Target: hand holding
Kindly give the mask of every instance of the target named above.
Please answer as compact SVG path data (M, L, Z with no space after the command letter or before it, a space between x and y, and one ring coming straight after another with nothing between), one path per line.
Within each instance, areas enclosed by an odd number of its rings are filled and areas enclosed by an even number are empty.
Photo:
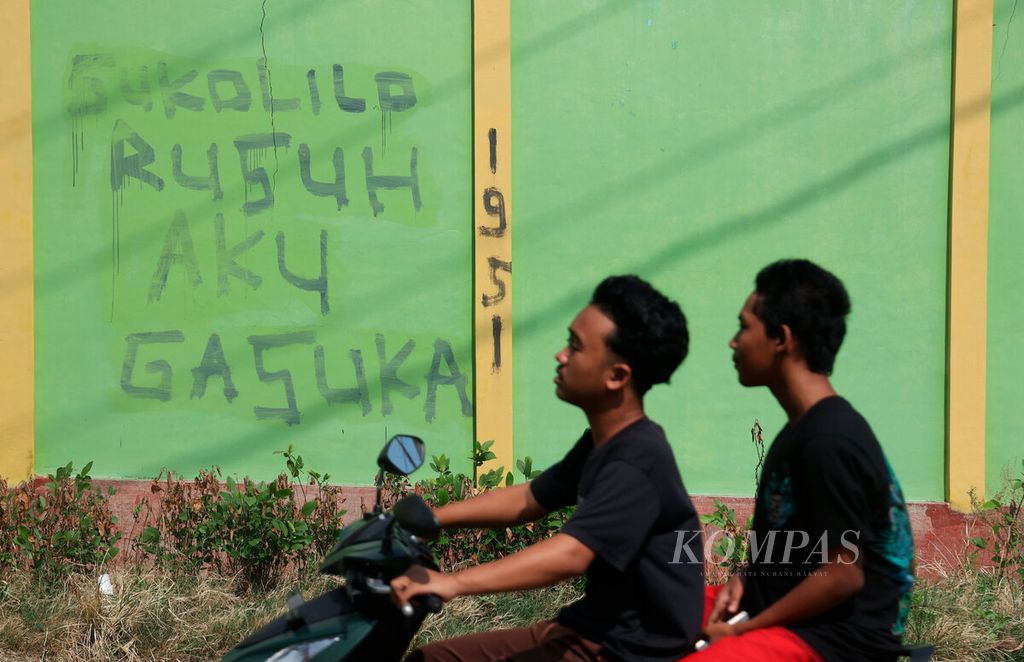
M452 575L439 572L417 565L413 565L408 568L406 572L391 581L392 597L393 603L400 608L404 607L415 596L433 594L438 596L443 602L447 602L458 595L457 583Z
M741 632L738 625L731 624L727 622L718 622L713 624L709 624L705 629L705 635L709 644L713 644L717 641L725 637L734 636L738 636Z
M718 594L709 616L708 623L710 625L726 621L731 616L739 611L740 606L744 590L742 582L738 575L733 575Z

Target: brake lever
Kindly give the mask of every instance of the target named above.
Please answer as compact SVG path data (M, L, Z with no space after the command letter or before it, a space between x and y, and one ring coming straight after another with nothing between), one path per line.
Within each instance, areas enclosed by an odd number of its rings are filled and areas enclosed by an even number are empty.
M369 592L376 594L391 594L391 586L379 579L370 577L365 580L365 584Z

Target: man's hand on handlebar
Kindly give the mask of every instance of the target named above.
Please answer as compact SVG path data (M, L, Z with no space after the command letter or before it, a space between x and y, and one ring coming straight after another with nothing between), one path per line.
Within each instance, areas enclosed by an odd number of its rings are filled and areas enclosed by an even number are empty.
M439 572L417 565L409 566L407 572L391 580L392 602L401 609L414 598L418 596L434 594L439 597L443 602L447 602L458 595L457 584L452 575Z

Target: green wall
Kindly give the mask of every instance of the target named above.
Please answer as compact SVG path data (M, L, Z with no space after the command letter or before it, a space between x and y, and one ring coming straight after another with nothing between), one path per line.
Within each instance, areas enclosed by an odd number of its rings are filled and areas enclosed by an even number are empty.
M740 307L760 266L781 257L805 256L830 268L846 282L854 303L847 339L836 364L835 384L871 422L911 499L944 498L944 435L945 323L952 3L943 2L702 2L618 1L595 5L536 0L512 4L515 310L515 442L517 455L531 455L542 465L560 458L586 424L582 416L553 396L554 353L564 345L567 325L600 279L610 273L636 272L680 300L691 324L692 352L670 387L659 387L648 397L648 413L667 429L689 490L698 493L751 495L755 458L748 433L756 417L770 440L783 424L783 414L766 390L743 390L736 382L727 345Z
M1005 470L1013 470L1018 478L1021 474L1021 435L1024 428L1024 409L1021 405L1020 375L1024 373L1024 355L1020 349L1021 331L1024 327L1024 309L1021 305L1021 294L1024 290L1024 271L1021 267L1021 259L1024 254L1024 194L1020 182L1021 155L1024 151L1024 107L1020 104L1024 87L1024 39L1019 30L1012 30L1010 22L1015 6L1013 0L996 0L993 40L993 98L991 136L987 373L986 488L991 495L1001 487Z
M310 465L344 483L368 483L384 434L403 431L424 436L432 453L446 452L459 462L472 437L471 236L471 18L469 2L378 3L369 1L261 3L132 3L101 1L32 3L33 120L35 192L37 473L67 462L95 460L95 475L150 478L163 466L185 473L216 463L226 471L268 477L284 465L271 452L293 444Z
M367 483L384 434L411 431L465 467L472 430L472 211L471 2L224 4L185 2L156 7L100 1L88 4L32 3L35 213L37 472L94 459L98 476L149 477L165 466L187 473L215 463L229 472L269 476L281 465L272 452L293 443L309 462L344 483ZM691 321L692 353L671 385L651 392L647 409L668 430L689 488L696 493L750 495L755 457L748 433L756 417L770 440L785 421L769 393L737 385L726 345L758 268L780 257L806 256L843 277L854 300L849 332L836 366L835 384L871 421L911 499L944 497L944 401L952 2L875 0L862 3L618 0L596 3L518 0L512 4L515 450L544 466L560 457L586 424L580 414L553 396L554 357L570 320L599 280L610 273L637 272L680 300ZM1013 341L1021 321L1012 296L1022 288L1014 252L1022 237L1014 175L1020 132L1021 37L1005 30L1013 1L997 0L994 64L989 346L989 485L1018 451L1011 432L1020 428ZM417 197L408 185L415 148ZM218 186L210 182L214 143Z

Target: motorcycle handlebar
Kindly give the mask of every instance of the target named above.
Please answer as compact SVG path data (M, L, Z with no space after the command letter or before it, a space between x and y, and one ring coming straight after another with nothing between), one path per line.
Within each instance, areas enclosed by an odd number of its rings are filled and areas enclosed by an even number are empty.
M431 594L422 596L418 596L412 599L416 604L429 613L441 613L443 606L443 602L438 595ZM406 603L402 608L402 613L407 617L411 617L414 613L414 606L410 603Z
M443 606L443 602L438 595L430 594L425 596L421 601L423 608L429 613L441 613Z

